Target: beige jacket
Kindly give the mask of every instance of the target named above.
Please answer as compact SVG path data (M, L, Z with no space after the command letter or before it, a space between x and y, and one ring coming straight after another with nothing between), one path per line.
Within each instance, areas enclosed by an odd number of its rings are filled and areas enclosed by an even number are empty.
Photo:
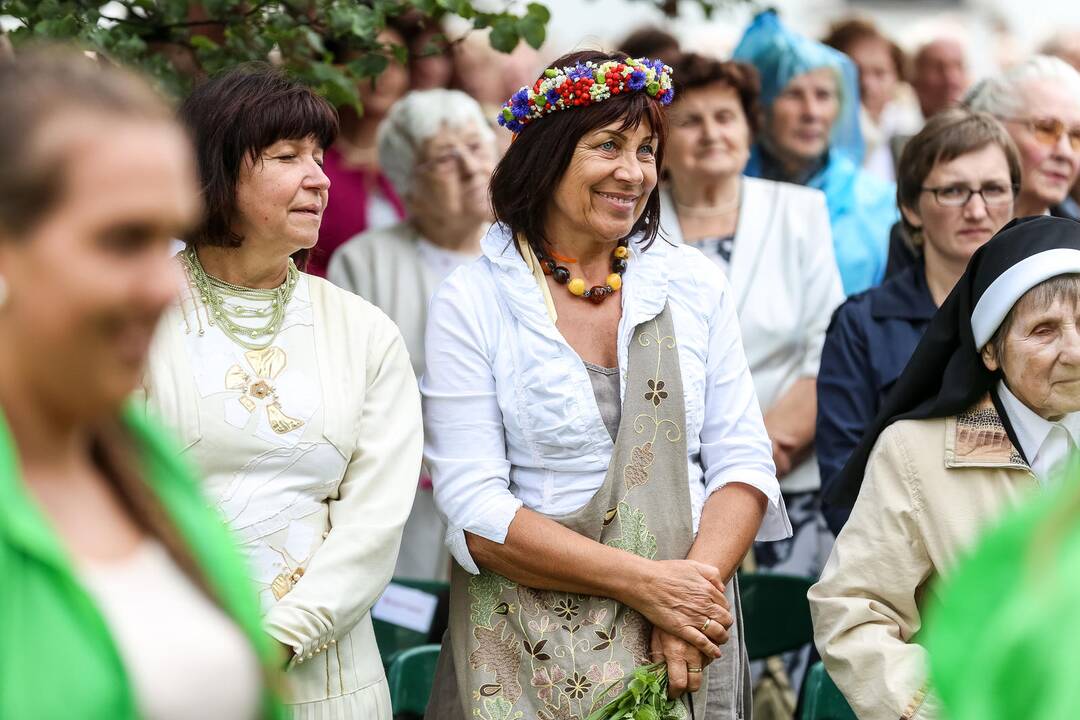
M386 313L399 329L405 342L417 379L423 374L425 353L424 342L428 303L435 290L444 278L436 275L424 262L418 250L419 236L410 223L404 221L392 226L368 231L358 235L339 247L332 256L327 271L327 279L335 285L362 297Z
M989 397L960 416L941 419L900 421L887 428L878 439L869 460L862 489L850 518L839 536L819 582L809 592L816 643L829 672L861 720L927 720L939 717L937 702L926 693L927 659L925 650L914 640L922 625L921 611L939 575L947 574L987 525L1039 487L1036 479L1010 441Z

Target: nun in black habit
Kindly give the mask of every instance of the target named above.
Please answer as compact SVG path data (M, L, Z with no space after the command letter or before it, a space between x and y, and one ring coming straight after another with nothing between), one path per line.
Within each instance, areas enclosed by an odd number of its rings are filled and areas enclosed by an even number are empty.
M854 509L835 545L820 581L809 591L817 647L829 672L861 720L931 719L937 717L937 703L926 687L927 658L917 639L922 610L938 576L947 573L987 524L1041 486L1055 481L1055 471L1080 441L1080 222L1047 216L1014 220L974 254L965 272L938 311L870 431L857 448L827 502Z

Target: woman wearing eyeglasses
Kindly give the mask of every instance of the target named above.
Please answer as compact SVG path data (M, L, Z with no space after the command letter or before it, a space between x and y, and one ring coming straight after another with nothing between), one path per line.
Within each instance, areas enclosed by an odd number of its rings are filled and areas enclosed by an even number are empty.
M920 260L875 288L850 298L837 310L826 336L817 383L818 409L815 443L821 477L825 516L831 530L838 535L851 509L830 505L827 499L849 457L880 408L884 398L904 368L934 314L962 274L972 254L1013 216L1014 192L1021 179L1020 157L1008 132L991 116L959 108L937 113L905 147L898 168L898 201L905 227L922 250Z
M1048 214L1077 218L1074 213L1064 212L1061 208L1080 171L1080 74L1072 66L1058 58L1047 56L1036 56L1015 66L999 77L988 79L975 86L964 101L971 110L992 114L1002 122L1018 148L1023 170L1023 182L1016 200L1015 213L1017 217Z

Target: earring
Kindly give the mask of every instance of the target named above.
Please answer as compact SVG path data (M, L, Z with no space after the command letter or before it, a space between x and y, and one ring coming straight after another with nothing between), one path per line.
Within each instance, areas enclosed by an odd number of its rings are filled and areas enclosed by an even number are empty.
M0 309L4 306L8 298L8 286L7 282L1 274L0 277Z

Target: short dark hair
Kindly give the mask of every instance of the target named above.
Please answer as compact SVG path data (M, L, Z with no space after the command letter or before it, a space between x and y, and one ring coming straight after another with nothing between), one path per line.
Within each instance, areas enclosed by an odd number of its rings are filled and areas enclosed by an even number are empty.
M947 162L992 144L1001 148L1006 158L1014 191L1020 186L1022 170L1019 155L1015 145L1005 128L991 115L959 107L945 109L931 117L920 131L905 144L898 164L897 179L897 207L917 208L925 179L939 162ZM904 227L912 234L918 231L901 212Z
M618 49L633 58L646 57L650 59L659 59L670 64L671 56L677 55L680 51L680 43L675 36L659 28L651 26L644 26L633 31L619 43Z
M314 91L266 63L250 63L238 67L200 84L181 106L179 115L195 143L199 174L207 212L203 223L185 239L191 244L239 247L244 240L231 229L235 213L236 187L244 158L256 159L262 150L280 140L314 137L323 149L332 144L338 133L338 118L336 110Z
M756 134L761 127L760 90L760 77L756 68L751 64L730 60L724 61L692 53L687 53L678 57L673 68L674 103L678 103L683 93L717 84L727 86L736 92L752 133Z
M822 43L848 55L851 48L860 42L873 41L884 43L888 48L897 76L900 80L905 80L907 75L907 60L904 52L897 44L881 32L871 21L855 18L834 22Z
M599 103L555 112L529 124L518 134L494 170L491 181L492 206L496 220L507 226L515 236L522 234L538 254L546 254L545 221L549 204L574 154L577 145L584 134L621 120L623 131L646 121L657 139L655 152L658 174L662 168L667 132L666 115L659 102L640 91L614 96ZM658 184L649 197L642 213L631 230L629 237L642 233L641 246L647 249L659 231L660 194ZM605 53L594 51L583 51L563 55L548 67L557 68L591 61L598 64L609 60L626 61L625 53Z

